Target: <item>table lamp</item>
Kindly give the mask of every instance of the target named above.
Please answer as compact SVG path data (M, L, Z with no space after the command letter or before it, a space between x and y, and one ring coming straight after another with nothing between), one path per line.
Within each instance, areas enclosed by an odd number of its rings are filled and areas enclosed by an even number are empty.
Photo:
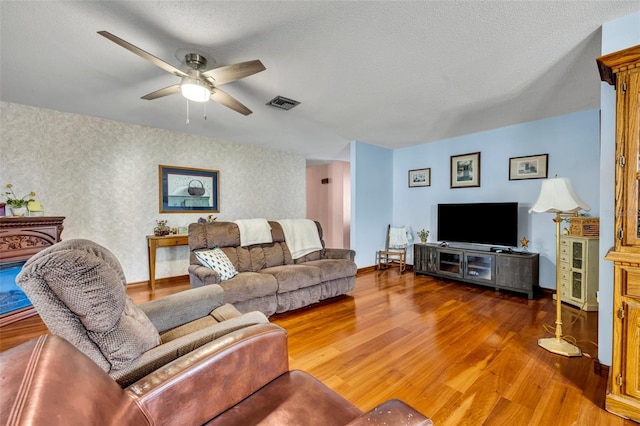
M579 348L563 339L562 334L561 303L560 269L560 224L564 217L574 216L580 210L590 210L590 206L583 201L574 191L569 179L555 177L542 182L541 190L537 200L528 213L555 213L554 221L556 225L556 320L555 337L539 339L537 344L550 352L569 357L582 355Z

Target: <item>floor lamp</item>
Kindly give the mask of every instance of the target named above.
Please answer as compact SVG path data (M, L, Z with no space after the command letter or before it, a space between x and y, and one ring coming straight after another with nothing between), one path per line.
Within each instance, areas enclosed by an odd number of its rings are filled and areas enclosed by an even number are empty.
M582 356L579 348L563 339L562 334L560 268L560 224L564 217L574 216L580 210L590 210L590 206L583 201L574 191L568 178L556 178L543 181L539 197L528 213L555 213L554 221L556 225L556 320L555 337L539 339L537 344L550 352L565 356Z

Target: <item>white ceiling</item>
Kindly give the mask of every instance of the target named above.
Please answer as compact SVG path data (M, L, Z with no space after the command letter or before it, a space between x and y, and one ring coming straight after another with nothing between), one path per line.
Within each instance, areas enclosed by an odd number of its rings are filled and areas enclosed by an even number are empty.
M522 1L162 1L0 1L0 100L190 133L299 153L309 160L349 160L349 141L356 140L393 149L591 108L599 107L600 84L595 59L600 53L600 27L604 23L640 10L640 0ZM150 101L140 99L144 94L180 82L177 78L95 33L104 29L183 70L175 52L191 49L204 53L219 66L260 58L267 70L220 87L254 111L247 117L211 101L207 104L207 121L203 120L202 104L191 103L190 124L186 124L187 101L178 94ZM302 102L289 112L264 105L277 94Z

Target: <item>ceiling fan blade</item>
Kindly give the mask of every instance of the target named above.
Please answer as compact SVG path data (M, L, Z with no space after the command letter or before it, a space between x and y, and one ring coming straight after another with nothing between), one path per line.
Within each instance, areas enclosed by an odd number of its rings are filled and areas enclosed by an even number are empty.
M180 77L186 77L187 74L166 62L147 52L116 36L106 31L98 31L99 34L130 51L168 72Z
M176 85L169 86L150 93L140 98L147 100L151 100L169 95L176 93L180 91L180 84L176 84Z
M214 86L212 89L211 99L219 103L244 115L248 115L253 112L237 100L225 92Z
M224 66L212 69L201 73L201 76L211 80L215 85L219 85L231 82L254 74L262 71L266 69L260 60L253 60L250 61Z

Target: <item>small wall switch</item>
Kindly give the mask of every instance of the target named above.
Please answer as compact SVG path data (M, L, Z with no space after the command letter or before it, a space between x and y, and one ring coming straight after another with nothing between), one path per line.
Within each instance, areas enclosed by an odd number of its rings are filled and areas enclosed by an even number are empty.
M596 300L599 304L599 291L596 291Z

